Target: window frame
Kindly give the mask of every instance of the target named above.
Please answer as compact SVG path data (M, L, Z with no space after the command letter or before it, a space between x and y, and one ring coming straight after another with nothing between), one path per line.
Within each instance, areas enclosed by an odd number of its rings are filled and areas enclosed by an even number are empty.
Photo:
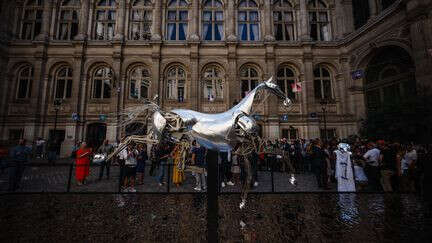
M186 99L187 101L187 75L186 70L183 66L179 65L173 65L169 67L168 66L167 71L165 77L165 83L166 87L165 91L166 93L165 98L169 101L185 102ZM179 81L183 81L183 96L181 99L179 96ZM169 83L170 81L174 81L173 86L174 91L170 92L170 87ZM170 76L170 71L173 69L177 70L175 71L175 76ZM179 70L183 70L184 76L180 76L179 74ZM170 97L171 93L175 93L175 97Z
M72 88L73 82L73 69L69 66L62 66L57 69L57 70L55 74L55 83L53 97L55 99L60 99L64 100L73 98L72 97L72 93L73 87ZM59 97L57 96L57 92L59 87L59 80L64 80L63 96ZM60 72L64 69L66 69L66 76L61 77L62 79L59 78ZM68 92L68 88L70 88L70 92ZM68 98L68 93L70 94Z
M314 89L314 97L316 101L319 101L325 99L332 101L333 99L334 101L333 81L333 78L332 73L330 69L322 65L319 65L315 67L313 71L314 73L314 81L313 85ZM326 97L324 87L324 81L329 81L330 87L330 97ZM316 81L319 81L320 85L320 91L321 96L319 97L316 96L316 84L315 86ZM329 76L328 77L324 77L323 74L323 69L325 69L329 74ZM315 70L318 69L319 69L320 76L319 77L315 76Z
M107 5L101 6L101 1L105 1L103 0L98 0L95 4L93 22L94 20L93 29L93 40L100 41L112 41L114 38L116 34L116 27L117 13L116 4L115 0L105 0L109 3L113 3L113 5ZM102 29L103 35L102 39L100 39L101 35L98 35L98 24L102 24ZM98 13L99 11L103 11L104 15L103 19L99 20L98 17ZM106 28L112 25L113 32L111 38L109 35L109 28ZM108 18L109 17L112 11L113 15L113 19Z
M309 37L314 41L320 42L327 41L331 41L332 39L331 17L331 13L329 5L326 1L323 0L308 0L307 5L307 14L308 12L307 19L309 24L308 27L309 33ZM328 40L325 40L324 32L323 31L323 36L321 39L321 29L326 26L328 26ZM317 25L315 26L317 37L315 41L312 37L312 33L313 25ZM321 21L320 18L320 13L325 13L326 15L326 21ZM316 17L316 21L312 21L310 16L314 13ZM325 6L325 8L320 8L318 2L321 1ZM315 3L315 7L311 7L310 5L312 1Z
M256 0L242 0L238 2L237 17L237 25L236 27L238 36L238 40L244 42L253 42L260 41L261 39L261 18L260 7ZM240 31L240 27L241 23L246 25L247 38L243 41ZM258 32L258 36L257 38L256 36L254 40L251 40L251 31L252 25L257 25ZM251 12L256 12L257 14L257 19L253 21L250 20L250 16ZM244 20L240 20L240 13L245 11L246 15L246 19ZM249 4L250 1L253 1L256 5L256 7L250 7ZM247 1L247 6L245 7L240 5L243 1Z
M60 4L59 10L57 18L58 22L56 33L56 39L59 40L73 40L73 38L79 34L79 26L80 12L81 8L80 5L71 5L73 6L63 5L63 3L68 0L62 0ZM61 26L63 25L66 24L67 26L67 35L66 39L64 39L60 38L61 34ZM71 19L62 19L62 13L65 11L70 12L72 17ZM76 25L76 33L73 37L72 34L73 25ZM74 12L75 12L77 17L74 21L73 17ZM82 1L78 0L78 3Z
M152 34L153 17L154 13L153 3L149 0L145 0L145 3L150 3L149 5L143 4L145 5L133 6L140 0L135 0L131 5L131 7L129 17L129 25L128 36L129 40L136 41L147 41L151 40ZM139 38L135 40L134 34L137 34L133 30L134 23L139 25ZM134 20L134 15L135 11L139 12L140 15L142 15L142 18L138 20ZM144 30L144 26L148 26L147 25L149 26L149 31L147 34ZM150 15L150 19L146 19L148 15Z
M215 94L214 98L213 96L214 101L221 101L224 99L225 85L225 74L224 70L220 67L216 65L209 65L203 69L203 74L201 83L203 84L203 92L202 99L210 101L210 97L206 96L207 81L210 81L212 84L212 95ZM217 96L218 85L217 82L221 80L220 96ZM210 71L211 69L212 77L205 77L205 75L209 69ZM219 76L214 75L217 71L219 74Z
M289 66L284 65L280 67L279 67L277 71L276 76L277 83L283 92L285 93L286 97L289 97L292 101L296 101L298 100L298 96L294 91L293 93L291 84L295 84L298 79L298 75L296 73L295 69ZM279 81L283 81L285 89L282 89L279 84ZM277 75L279 75L279 71L283 69L284 74L285 75L281 77ZM292 72L293 76L287 76L287 69L288 69ZM290 98L290 93L288 90L289 87L293 96L291 97ZM288 82L292 80L294 82L290 83Z
M288 1L290 5L291 6L286 6L284 2L284 0L275 0L273 4L272 15L272 19L273 35L276 41L296 41L298 36L297 31L297 19L296 12L291 1ZM292 38L288 39L286 37L286 26L291 24L292 28ZM282 39L280 40L277 39L277 30L276 25L282 25ZM285 17L286 16L284 15L289 12L290 12L292 17L292 21L286 21ZM279 13L281 17L281 20L279 20L275 21L275 13ZM281 4L277 5L276 4L277 1Z
M201 37L203 41L209 42L224 41L225 39L225 14L223 2L220 0L209 0L212 1L212 2L210 7L206 6L205 7L206 1L207 0L204 0L202 9L201 14L202 21L201 22ZM206 39L206 37L204 33L204 26L208 23L211 27L211 38L210 40ZM214 28L218 25L222 25L222 30L220 34L220 40L216 40L216 28ZM204 16L206 12L210 12L211 14L211 19L209 20L205 20ZM217 20L216 15L219 12L223 13L222 14L222 20ZM219 7L215 6L214 2L217 1L222 5Z
M19 37L20 40L25 40L30 41L35 39L38 35L42 33L42 26L44 11L44 0L35 0L37 4L38 5L28 5L29 0L27 0L24 4L22 13L21 18ZM32 26L31 27L30 34L30 38L25 37L23 36L27 36L27 35L24 31L24 27L28 25ZM26 19L26 14L29 10L32 16L31 18L27 17ZM36 33L36 26L39 25L39 33ZM40 14L40 18L38 18L38 13Z
M149 99L149 95L151 83L151 75L150 71L146 66L142 65L137 65L131 69L128 75L128 99L131 100L138 101L144 99ZM136 87L137 81L139 84L139 88L135 87L135 90L138 90L136 97L132 97L132 81L134 81ZM144 70L148 73L148 76L144 76L140 75L138 76L134 76L134 73L139 69L141 69L141 75ZM143 85L147 87L147 92L146 97L142 97L141 89Z
M188 39L189 21L190 16L189 11L189 2L185 0L169 0L172 1L176 1L175 6L169 6L170 2L168 0L167 3L166 14L165 19L166 23L165 26L166 30L165 32L166 36L165 40L172 42L186 41ZM174 24L175 30L175 35L176 35L175 39L171 39L169 35L169 27L167 27L171 24ZM180 26L181 24L185 25L184 39L180 39ZM170 12L174 12L176 13L175 18L175 20L170 20L169 18L169 14ZM181 19L181 14L181 13L186 11L187 15L185 20ZM184 6L180 6L180 1L183 1L187 4Z
M241 96L242 100L245 96L246 98L246 94L243 94L243 85L246 81L247 82L248 88L248 93L252 91L258 84L260 79L260 74L259 69L253 66L248 66L250 65L246 66L245 66L240 69L239 74L241 85L240 94L241 92ZM242 71L243 69L247 69L247 76L240 76L242 75ZM251 72L252 68L257 74L257 76L255 77L251 76ZM252 81L256 81L254 83L254 85L252 85Z
M104 65L95 68L92 73L91 82L91 99L96 100L105 100L110 99L114 96L111 95L112 91L113 81L114 83L114 72L112 68L108 66ZM105 97L105 89L104 80L106 80L105 74L106 74L104 71L108 71L106 70L111 71L107 73L111 73L111 76L109 77L110 83L109 85L110 87L109 97ZM96 90L96 80L100 80L101 82L101 87L99 95L97 98L95 94ZM103 73L101 77L97 77L96 74L100 69L104 69Z
M22 100L31 99L32 87L34 80L34 70L33 66L29 65L25 65L25 66L20 67L17 74L17 83L15 97L18 100ZM21 83L23 79L24 80L27 81L26 86L26 92L24 96L25 97L20 97ZM29 69L29 75L27 76L23 76L22 74L25 69Z

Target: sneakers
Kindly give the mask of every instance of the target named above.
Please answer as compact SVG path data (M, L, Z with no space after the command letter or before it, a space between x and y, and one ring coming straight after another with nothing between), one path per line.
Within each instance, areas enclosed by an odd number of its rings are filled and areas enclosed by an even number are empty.
M129 192L129 188L124 188L123 187L122 192Z
M163 186L163 183L158 183L159 186Z
M201 187L198 187L198 186L194 188L194 190L199 191L201 191Z
M222 182L221 185L222 189L223 188L226 186L224 182Z
M134 188L129 188L129 192L136 192L136 189Z
M202 187L202 190L206 190L207 187L203 186L205 187Z
M258 182L256 180L253 185L255 187L259 186L258 185Z
M230 181L226 183L228 184L226 185L232 186L236 185L231 181Z

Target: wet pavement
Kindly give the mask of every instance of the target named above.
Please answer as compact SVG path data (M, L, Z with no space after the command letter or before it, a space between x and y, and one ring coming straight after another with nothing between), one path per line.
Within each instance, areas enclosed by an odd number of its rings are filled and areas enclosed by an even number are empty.
M432 235L432 223L431 210L414 194L363 194L307 193L292 193L288 194L251 194L247 206L244 210L237 209L241 198L236 194L219 196L219 242L430 242ZM107 194L30 194L26 195L0 195L0 242L31 242L42 241L57 242L61 241L94 242L204 242L208 240L206 236L206 194L183 194L155 195L135 194L131 195ZM240 222L244 223L242 229Z

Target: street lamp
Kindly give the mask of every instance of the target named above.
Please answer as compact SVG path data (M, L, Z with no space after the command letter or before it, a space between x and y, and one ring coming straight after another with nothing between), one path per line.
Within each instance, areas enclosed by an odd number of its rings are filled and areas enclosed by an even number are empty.
M57 139L57 132L56 134L57 126L58 113L59 111L62 103L62 99L55 99L54 102L55 118L54 129L53 136L56 141Z
M328 99L323 98L320 102L323 113L324 125L324 142L327 142L328 137L327 130L327 123L326 118L327 106L329 103Z

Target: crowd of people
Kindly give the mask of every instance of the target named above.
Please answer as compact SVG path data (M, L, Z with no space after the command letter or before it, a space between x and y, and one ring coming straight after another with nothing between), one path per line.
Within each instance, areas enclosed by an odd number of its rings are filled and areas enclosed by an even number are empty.
M358 139L350 144L350 165L355 183L355 191L374 191L397 192L415 191L422 193L424 189L431 172L432 146L409 143L403 144L381 140L369 141ZM156 182L162 187L165 183L165 165L173 162L171 182L179 188L186 179L186 173L191 173L195 178L195 190L200 191L206 189L206 149L195 140L190 144L185 140L178 144L163 143L149 147L144 144L130 144L112 160L99 162L99 180L103 179L104 174L110 179L110 167L113 162L122 165L122 177L123 191L132 192L136 191L135 187L144 183L147 164L149 168L148 175L155 177ZM251 188L259 185L258 171L284 172L293 174L310 173L314 174L319 188L326 190L333 188L337 180L337 168L338 145L341 141L335 139L325 142L319 139L306 140L302 139L291 141L284 139L267 140L260 145L256 152L252 153L248 158L251 163L250 170L252 175ZM118 143L110 144L107 140L96 149L91 149L84 141L74 149L73 156L75 160L75 178L79 186L85 185L89 174L92 157L95 153L108 155L113 152ZM222 187L234 185L245 181L246 175L243 161L245 158L230 151L219 152L219 176ZM20 178L24 170L24 164L29 160L33 153L25 144L25 140L20 140L19 145L10 150L9 155L12 166L9 174L10 186L9 190L13 191L18 188ZM46 143L37 139L36 144L36 156L40 157L43 153L41 148Z

